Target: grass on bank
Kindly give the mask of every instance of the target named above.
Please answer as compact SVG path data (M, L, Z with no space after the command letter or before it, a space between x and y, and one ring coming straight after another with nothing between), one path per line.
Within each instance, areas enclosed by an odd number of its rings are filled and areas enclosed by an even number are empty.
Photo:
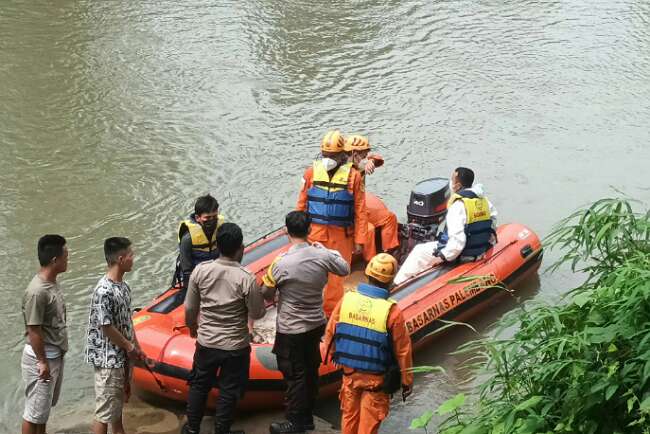
M650 434L650 209L643 213L635 212L629 200L603 199L561 221L545 241L545 248L561 248L562 257L550 270L568 263L572 270L587 273L585 282L568 293L560 305L530 303L509 313L499 322L496 337L482 339L465 344L456 352L471 356L465 366L480 385L470 397L460 394L441 404L436 413L447 417L438 430L442 434L579 433L598 434L613 433ZM426 428L433 413L429 412L412 421L411 428ZM503 337L503 330L517 330L512 337Z

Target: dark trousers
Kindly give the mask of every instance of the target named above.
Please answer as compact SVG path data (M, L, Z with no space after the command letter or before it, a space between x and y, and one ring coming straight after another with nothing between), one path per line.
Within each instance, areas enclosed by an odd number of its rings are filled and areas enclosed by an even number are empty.
M300 425L313 423L313 411L318 393L318 370L321 362L320 341L325 329L325 324L313 330L299 334L287 334L277 333L273 350L276 355L278 367L282 373L287 384L287 389L285 398L286 404L286 415L288 420Z
M191 430L198 433L204 413L207 397L212 387L217 386L219 390L219 395L216 406L215 423L215 433L228 432L233 421L233 416L238 400L243 397L249 376L250 358L250 346L243 349L229 351L204 347L197 343L190 378L188 382L190 386L188 400L187 411L188 425Z

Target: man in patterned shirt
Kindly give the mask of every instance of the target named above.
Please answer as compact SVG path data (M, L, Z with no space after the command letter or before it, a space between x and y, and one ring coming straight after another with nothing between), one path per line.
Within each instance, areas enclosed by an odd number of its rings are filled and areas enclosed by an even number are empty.
M127 401L130 395L130 377L129 360L143 360L144 356L139 347L134 331L131 315L131 289L123 280L124 273L132 271L134 256L130 241L126 238L113 237L106 240L104 244L104 251L108 267L107 273L100 279L92 294L87 334L86 361L94 367L95 403L95 421L93 425L93 434L106 434L110 423L112 434L125 434L122 419L123 404Z

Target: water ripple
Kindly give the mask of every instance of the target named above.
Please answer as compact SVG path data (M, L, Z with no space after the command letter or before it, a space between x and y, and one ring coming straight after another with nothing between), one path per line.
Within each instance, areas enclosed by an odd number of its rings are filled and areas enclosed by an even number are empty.
M608 194L610 184L644 200L649 192L636 179L649 159L650 75L650 2L635 0L612 2L518 0L506 2L430 2L383 0L313 2L308 0L227 2L101 2L47 3L35 8L25 0L8 0L0 12L0 151L0 236L1 250L0 293L10 301L0 306L0 368L12 373L0 391L10 397L0 409L0 431L14 431L21 387L17 365L22 339L20 296L36 267L35 244L40 233L60 232L70 240L71 268L62 278L69 309L72 344L68 367L84 370L81 356L89 293L103 271L102 242L107 236L126 235L136 243L136 270L129 276L136 304L144 303L168 285L176 252L175 231L179 220L191 211L195 197L210 191L217 196L228 219L241 225L248 241L280 224L286 211L294 207L302 172L316 154L321 137L330 127L367 134L388 163L367 182L401 217L414 180L447 174L458 165L474 167L507 220L521 220L542 231L580 203ZM71 382L63 404L92 395L92 383L86 378ZM399 432L405 420L389 420L387 430ZM420 410L431 403L425 399L403 412Z

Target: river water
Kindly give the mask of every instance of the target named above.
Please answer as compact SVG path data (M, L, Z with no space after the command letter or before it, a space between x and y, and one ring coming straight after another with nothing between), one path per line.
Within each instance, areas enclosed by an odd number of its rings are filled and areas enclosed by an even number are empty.
M458 164L474 168L500 213L501 222L523 221L544 236L556 221L583 204L620 191L647 204L650 198L647 170L650 163L650 3L644 0L592 1L586 0L328 1L272 0L214 1L50 1L4 0L0 6L0 259L0 373L0 432L15 432L20 419L23 392L19 364L22 341L21 294L37 268L35 240L46 232L66 235L71 253L70 270L61 278L67 301L71 343L62 402L55 412L59 420L92 402L92 374L81 357L90 290L103 271L102 242L107 236L127 235L136 245L136 269L129 277L136 305L147 302L168 284L175 256L177 222L190 211L195 197L210 191L217 197L227 218L242 225L248 241L280 225L284 214L294 205L302 172L317 152L320 139L329 127L366 134L388 163L368 180L368 187L403 217L411 186L420 179L450 173ZM443 364L448 374L419 378L419 391L410 405L397 404L384 432L401 432L413 417L458 392L457 359L446 354L472 335L459 332L420 355L417 362ZM575 277L564 273L542 276L525 287L525 297L553 298L575 283ZM480 321L484 326L516 303L511 302ZM335 419L335 402L325 402L319 412ZM80 416L90 420L90 410Z

